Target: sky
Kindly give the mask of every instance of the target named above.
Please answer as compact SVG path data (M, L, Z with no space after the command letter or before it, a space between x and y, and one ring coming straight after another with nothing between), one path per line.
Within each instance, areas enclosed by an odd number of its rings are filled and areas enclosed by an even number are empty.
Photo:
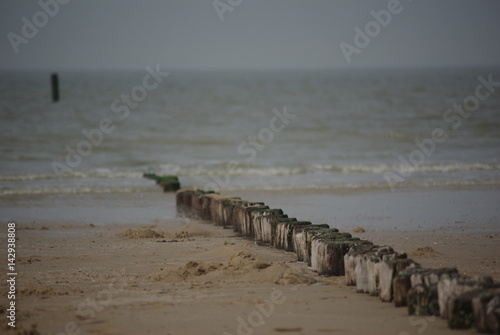
M82 69L102 70L143 69L148 65L161 64L163 69L173 70L266 69L335 69L401 67L425 67L500 66L500 1L496 0L306 0L82 0L7 1L0 1L0 69L20 70L33 69L51 70Z

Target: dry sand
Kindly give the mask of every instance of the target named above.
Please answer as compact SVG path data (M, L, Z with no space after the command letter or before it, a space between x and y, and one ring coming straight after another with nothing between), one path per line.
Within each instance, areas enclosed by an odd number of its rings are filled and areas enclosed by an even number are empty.
M155 225L126 224L93 225L78 223L46 224L41 228L35 224L20 224L18 232L18 300L17 328L7 333L30 334L25 331L31 329L33 334L296 334L475 334L474 330L459 331L448 329L445 321L434 317L409 317L405 308L395 308L392 304L380 302L377 298L355 293L353 288L344 286L343 277L319 277L302 263L296 262L294 254L255 244L250 240L237 237L232 231L204 222L181 219L157 220ZM499 233L456 233L377 231L368 230L353 235L392 246L399 251L406 251L425 266L457 266L463 274L488 273L500 280L497 263ZM2 333L6 322L4 308L0 315ZM2 299L6 297L6 284L1 281ZM1 235L1 243L5 246L5 234Z

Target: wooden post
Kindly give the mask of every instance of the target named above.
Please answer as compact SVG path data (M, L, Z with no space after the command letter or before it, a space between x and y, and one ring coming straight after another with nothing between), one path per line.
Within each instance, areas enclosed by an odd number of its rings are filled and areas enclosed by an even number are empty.
M53 73L51 76L51 80L52 96L52 101L54 102L58 102L59 100L59 90L58 77L57 73Z

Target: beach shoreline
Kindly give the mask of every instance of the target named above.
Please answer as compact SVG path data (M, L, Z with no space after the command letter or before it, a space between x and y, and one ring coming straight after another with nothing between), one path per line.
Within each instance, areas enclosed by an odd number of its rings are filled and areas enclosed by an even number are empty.
M322 277L315 274L303 263L297 262L294 254L255 244L252 240L240 237L230 229L215 226L210 222L175 217L175 195L152 192L145 194L116 194L82 195L46 198L42 197L11 199L3 204L18 213L18 329L29 329L33 323L41 334L57 334L74 328L85 333L132 334L140 333L193 334L232 334L245 333L260 334L315 334L334 333L363 334L418 334L425 327L425 334L473 334L476 330L449 330L444 319L424 317L409 317L405 308L394 308L393 304L380 302L376 297L355 293L353 288L345 286L343 277ZM389 210L385 207L394 197L371 191L322 192L230 191L245 199L262 201L300 219L319 223L322 216L334 228L338 222L340 230L381 245L391 245L396 251L403 252L426 267L454 266L463 274L488 274L498 281L500 277L497 254L500 232L495 208L476 217L467 211L482 208L473 202L470 208L464 208L460 202L455 204L459 216L469 213L468 221L427 229L429 223L408 229L380 228L380 224L369 224L385 220L376 213ZM435 213L435 222L440 222L442 214L450 216L443 194L450 200L457 201L456 189L413 189L390 194L409 202L434 194L440 199L444 213ZM231 258L242 252L248 253L261 262L272 264L265 273L255 267L237 269L229 267ZM496 188L460 190L475 198L479 191L485 199L499 192ZM196 270L207 274L198 276L176 277L192 262L198 263ZM371 197L370 209L375 211L371 221L358 208L358 202L366 202L365 196ZM145 238L134 238L133 231L148 231ZM258 306L263 305L274 312L259 312ZM386 215L386 220L398 220L400 215ZM362 226L366 232L352 233L352 229ZM67 211L59 216L49 214L63 209ZM340 213L343 217L327 216L323 213ZM2 231L1 242L4 246L6 234ZM464 195L461 199L468 202L469 197ZM341 218L354 220L348 224ZM264 315L261 323L257 313ZM2 282L2 293L7 288ZM51 203L51 212L46 208Z

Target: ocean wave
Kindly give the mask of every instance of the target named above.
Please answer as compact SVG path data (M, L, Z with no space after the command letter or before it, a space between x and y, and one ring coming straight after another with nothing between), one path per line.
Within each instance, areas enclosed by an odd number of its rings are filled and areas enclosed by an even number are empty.
M0 190L0 196L27 195L63 195L86 194L97 194L120 193L131 193L146 192L156 190L156 189L141 188L137 187L125 187L121 188L117 187L112 188L106 187L98 188L100 187L70 187L64 188L38 187L36 188L16 188L12 189Z
M500 163L452 163L446 164L441 163L437 164L429 164L410 166L382 164L374 165L348 164L341 165L339 164L312 164L303 166L289 167L267 167L245 166L239 166L235 168L231 168L221 169L219 166L218 169L199 169L193 170L189 169L185 170L179 169L179 176L201 176L215 174L227 174L231 176L289 176L331 172L344 174L353 173L380 174L387 172L404 171L427 173L432 172L441 172L445 173L449 172L470 171L487 171L500 170Z
M143 172L129 171L120 171L114 172L102 170L96 170L94 171L89 171L85 172L79 171L73 171L65 173L61 178L64 179L73 179L96 178L138 178L143 176ZM38 173L28 173L30 174L10 175L0 176L0 181L19 181L42 180L51 180L60 178L56 174Z
M256 191L299 191L303 190L316 191L326 191L330 190L334 191L349 190L385 190L389 191L393 188L397 189L414 188L449 187L469 187L496 186L500 185L500 179L476 180L459 180L425 181L407 181L396 183L389 185L385 182L335 183L330 184L326 183L314 183L280 184L271 185L268 183L263 184L255 183L241 185L233 184L215 191L225 192L226 191L243 191L247 190ZM46 187L24 188L16 188L0 190L0 197L22 195L26 196L35 195L65 195L88 194L130 193L158 192L158 188L147 186L141 187ZM202 189L201 185L185 185L188 187L194 187L198 186Z
M177 176L215 176L225 174L223 175L238 176L289 176L305 174L308 172L307 168L299 167L292 168L286 167L275 167L271 168L257 167L238 167L216 168L212 167L207 169L183 169L178 172Z
M444 172L467 171L477 171L496 170L500 170L500 163L451 163L447 164L441 163L436 164L425 164L412 166L380 164L381 165L340 165L318 164L314 164L313 167L318 170L325 171L331 171L345 173L370 173L379 174L387 172L402 171L423 172L421 173L432 172Z
M247 164L237 164L233 162L218 162L213 164L199 165L192 164L185 166L170 164L160 165L156 168L145 167L138 171L114 171L106 169L97 169L90 171L74 171L66 174L61 179L83 179L87 178L104 179L122 178L129 179L135 179L142 178L144 172L148 172L160 174L172 174L181 177L215 176L219 175L240 176L293 176L322 173L338 173L347 174L351 173L382 174L388 172L436 173L480 171L500 171L500 163L447 163L427 164L412 166L382 164L374 165L348 164L312 164L300 166L280 167L263 167ZM51 180L58 179L57 174L37 173L30 174L10 175L0 176L0 182L43 180Z
M500 179L493 179L491 180L470 180L466 181L462 180L434 181L421 181L415 182L413 181L397 183L390 186L385 182L379 183L363 183L329 184L323 183L319 184L311 183L307 184L279 185L256 185L232 186L222 189L221 191L258 190L281 191L292 191L309 190L313 191L344 190L383 190L385 189L389 191L393 188L395 189L414 188L450 187L464 187L487 186L491 186L500 185Z
M449 163L429 164L413 166L409 166L382 164L369 165L353 164L319 164L315 163L307 165L267 167L263 167L246 164L217 163L204 165L172 168L165 169L164 172L181 176L201 176L220 175L222 174L232 176L290 176L323 173L341 173L345 174L352 173L380 174L397 171L408 172L406 171L426 173L433 172L478 171L483 171L500 170L500 163Z

